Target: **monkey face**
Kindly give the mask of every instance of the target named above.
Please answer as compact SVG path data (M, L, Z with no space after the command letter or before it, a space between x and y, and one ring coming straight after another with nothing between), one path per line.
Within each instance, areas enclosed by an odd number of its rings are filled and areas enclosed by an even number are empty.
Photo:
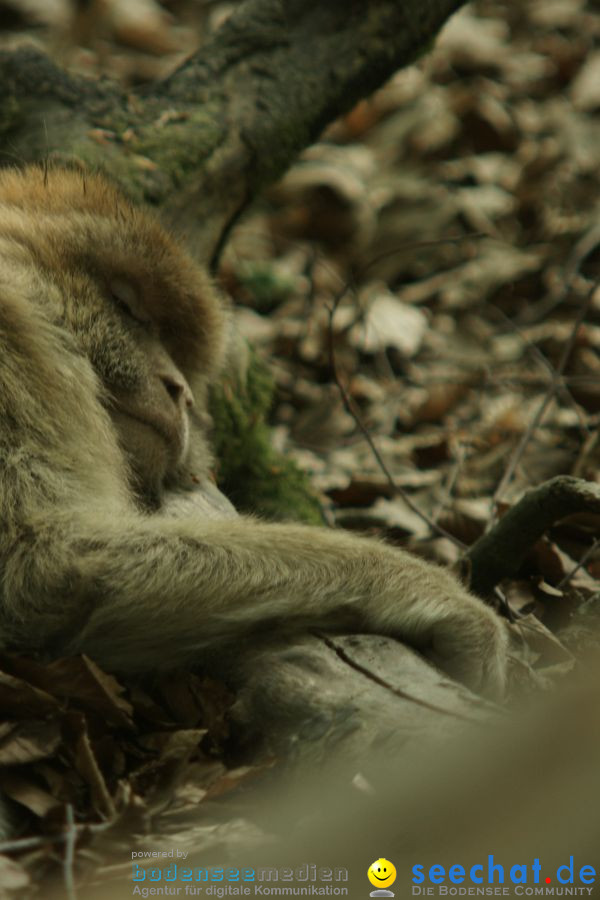
M114 357L115 345L104 345L92 349L90 355L107 388L108 409L116 428L119 441L126 456L139 492L147 499L159 500L161 488L186 460L190 434L189 415L195 404L191 389L185 377L165 349L152 323L132 319L130 313L121 311L117 306L117 314L122 317L119 349ZM124 362L120 354L123 343L129 343L129 355Z
M142 238L129 259L125 258L118 242L119 233L112 227L108 252L105 247L101 255L77 247L63 271L69 287L61 291L64 301L61 325L66 325L75 338L79 348L90 361L103 386L102 400L113 420L119 441L127 459L136 491L149 505L158 505L163 487L185 461L189 442L189 417L196 403L189 380L197 384L205 377L213 350L194 322L195 338L191 339L185 321L177 318L182 293L193 304L198 286L192 278L175 286L169 283L169 275L174 271L180 276L178 258L163 251L162 265L154 267L153 277L148 277L147 270L151 248Z
M0 173L0 205L4 233L38 275L38 288L32 300L43 309L46 317L73 338L73 350L88 359L99 382L98 397L112 417L137 493L153 500L187 457L190 415L194 405L194 393L202 391L221 363L225 319L220 301L204 271L171 239L151 213L135 208L103 178L74 171L29 169L26 176L18 171Z
M101 383L99 398L111 416L119 443L127 461L135 491L150 505L156 505L160 498L162 487L185 461L189 442L189 416L196 403L188 381L166 346L158 325L148 314L143 297L143 288L130 277L105 271L101 279L79 269L70 277L68 289L60 292L65 299L60 321L72 335L79 351L88 359Z

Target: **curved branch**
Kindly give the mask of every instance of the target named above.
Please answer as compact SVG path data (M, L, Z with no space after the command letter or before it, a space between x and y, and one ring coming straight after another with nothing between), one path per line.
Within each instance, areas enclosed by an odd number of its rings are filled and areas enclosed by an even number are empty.
M501 579L516 575L527 554L543 533L557 521L575 513L586 512L600 514L600 485L570 476L558 476L527 492L515 506L508 510L490 532L482 536L470 549L467 554L472 566L471 588L476 594L487 595Z
M129 93L105 81L97 82L66 75L41 54L31 49L0 53L0 76L4 95L0 117L5 161L38 159L48 155L73 156L89 165L103 167L137 198L162 205L175 221L197 232L200 253L210 256L230 222L259 190L282 173L300 151L317 137L323 127L427 49L441 25L465 0L302 0L246 0L198 52L163 82Z

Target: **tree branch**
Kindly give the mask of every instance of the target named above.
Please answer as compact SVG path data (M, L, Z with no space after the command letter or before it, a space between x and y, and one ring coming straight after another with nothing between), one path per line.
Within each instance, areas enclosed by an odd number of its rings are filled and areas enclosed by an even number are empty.
M570 476L558 476L529 491L510 509L503 516L490 532L482 536L468 551L467 556L471 561L472 567L471 587L474 592L483 596L489 593L501 579L515 576L527 554L543 533L557 521L575 513L584 512L600 514L600 485Z
M74 157L88 165L103 167L135 197L160 205L175 222L196 234L199 253L208 259L233 220L260 189L283 173L297 154L317 137L324 126L425 51L446 19L463 4L464 0L303 0L245 0L207 43L165 81L130 93L106 81L95 82L67 75L34 49L0 53L0 79L3 96L0 123L4 162L29 161L47 156Z

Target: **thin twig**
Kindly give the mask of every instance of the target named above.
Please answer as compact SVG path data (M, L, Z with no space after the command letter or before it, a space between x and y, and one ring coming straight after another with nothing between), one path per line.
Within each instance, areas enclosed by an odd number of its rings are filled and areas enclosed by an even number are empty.
M590 288L576 318L568 340L544 397L536 413L526 429L512 455L508 465L500 482L495 491L492 499L493 509L488 526L488 530L492 527L497 517L497 505L505 489L514 476L517 467L532 436L542 420L548 406L555 397L558 389L562 384L562 377L575 343L579 329L588 312L598 283L594 283Z
M465 234L425 240L411 241L407 241L392 249L382 252L378 254L359 270L358 275L360 277L364 276L372 266L388 258L403 252L431 248L437 246L449 244L458 244L468 240L481 239L490 236L484 232L473 232Z
M67 803L66 810L65 854L64 856L63 872L66 895L69 900L77 900L77 895L75 887L74 872L74 865L75 849L77 837L77 831L74 818L73 806Z
M0 855L5 854L15 853L32 849L38 849L49 844L59 844L66 843L69 837L69 831L64 831L53 835L41 835L16 839L8 841L0 842ZM115 823L111 822L105 822L105 823L74 825L74 830L77 835L87 833L97 833L105 831Z
M600 538L597 538L584 553L578 562L562 579L557 586L557 590L561 590L568 586L575 575L581 568L585 566L588 561L595 552L600 546Z
M600 433L597 429L589 434L579 451L578 456L573 465L571 470L571 474L576 477L583 477L585 468L590 458L596 449L600 438Z
M386 479L393 494L400 497L405 502L409 509L421 518L433 532L450 540L463 551L466 547L461 541L438 524L414 503L401 486L396 483L377 447L369 431L365 425L355 404L342 381L339 373L335 351L334 332L333 328L335 313L340 302L347 290L347 285L343 289L337 294L332 305L328 308L329 316L328 341L329 347L329 359L333 378L341 397L345 408L353 419L366 441L375 459Z
M529 324L543 320L566 299L580 273L581 266L589 255L593 252L600 243L600 225L594 223L583 235L576 244L565 265L564 277L558 287L553 287L545 297L532 307L526 307L523 313L518 317L521 324Z
M454 456L455 460L443 490L444 496L441 497L433 514L433 518L436 523L444 511L450 504L453 491L464 464L465 458L464 446L461 442L457 442Z
M512 319L499 307L494 304L490 304L491 310L497 314L511 329L522 341L525 348L532 353L532 354L553 379L556 373L554 367L551 362L532 341L527 338L519 324ZM562 394L565 400L574 410L579 420L580 427L588 436L590 432L590 427L583 419L579 405L576 401L571 392L569 386L570 382L565 378L561 376L555 392ZM548 382L546 380L543 385L547 386Z

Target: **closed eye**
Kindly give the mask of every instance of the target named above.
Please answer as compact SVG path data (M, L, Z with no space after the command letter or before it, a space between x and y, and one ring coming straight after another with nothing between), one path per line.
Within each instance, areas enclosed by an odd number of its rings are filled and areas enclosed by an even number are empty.
M124 302L120 299L118 295L111 293L111 299L115 307L129 318L141 324L146 324L143 320L137 317L133 312L129 305Z
M132 285L123 279L117 278L110 282L108 288L111 299L116 308L118 309L129 318L138 323L144 325L150 325L150 319L145 317L139 311L139 302L136 291Z

